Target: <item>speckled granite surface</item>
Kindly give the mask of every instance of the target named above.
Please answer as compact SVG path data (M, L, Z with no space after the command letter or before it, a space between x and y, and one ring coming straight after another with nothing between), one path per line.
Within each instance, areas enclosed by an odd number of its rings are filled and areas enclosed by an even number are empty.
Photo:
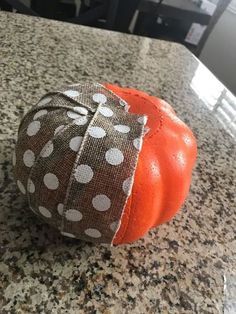
M236 152L234 139L224 129L216 117L220 106L208 102L225 90L217 81L212 85L214 78L209 78L206 69L182 46L165 42L98 30L2 12L0 16L0 120L0 259L0 313L189 313L222 313L224 308L224 276L236 276L235 204ZM62 238L58 233L40 222L31 214L13 182L11 160L11 153L14 146L19 120L23 113L43 94L56 86L91 78L96 81L107 81L125 86L132 86L163 98L173 105L177 113L193 130L197 138L199 151L198 163L194 172L190 195L182 210L171 222L151 231L146 237L132 244L113 248L103 245L94 245Z

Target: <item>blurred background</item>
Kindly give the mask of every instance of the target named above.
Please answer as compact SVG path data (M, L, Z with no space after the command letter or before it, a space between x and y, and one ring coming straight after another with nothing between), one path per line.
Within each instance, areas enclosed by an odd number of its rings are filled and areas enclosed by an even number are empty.
M236 81L235 77L236 67L236 0L0 0L0 10L15 12L29 15L33 15L67 22L79 24L148 37L177 42L183 44L209 68L235 95L236 93Z

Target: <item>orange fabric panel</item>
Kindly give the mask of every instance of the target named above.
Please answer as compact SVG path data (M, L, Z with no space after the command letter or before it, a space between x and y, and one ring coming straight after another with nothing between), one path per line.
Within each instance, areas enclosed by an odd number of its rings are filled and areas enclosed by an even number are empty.
M142 150L139 157L132 191L123 213L120 227L113 242L115 244L128 243L136 240L144 235L149 229L157 226L171 219L182 205L187 196L190 186L192 170L195 163L197 152L197 148L195 139L190 129L176 116L174 111L171 106L164 101L155 97L147 95L146 93L132 89L124 88L108 84L104 84L107 88L111 90L127 102L130 106L129 112L140 114L144 114L148 116L148 121L146 126L150 128L149 132L145 135Z

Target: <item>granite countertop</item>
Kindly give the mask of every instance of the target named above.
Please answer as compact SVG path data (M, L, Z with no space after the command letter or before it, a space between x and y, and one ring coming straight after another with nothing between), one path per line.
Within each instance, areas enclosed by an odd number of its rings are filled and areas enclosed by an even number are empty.
M178 44L127 35L38 18L0 12L0 120L0 279L0 313L199 313L223 313L224 308L231 306L233 301L227 289L236 278L235 197L236 166L235 129L227 106L235 107L235 97L185 48ZM113 247L92 244L61 237L57 232L34 217L13 181L11 157L16 138L18 124L24 112L46 92L57 86L90 79L100 82L106 81L124 86L131 86L163 98L173 106L177 113L192 129L197 137L199 154L193 176L190 194L182 209L171 222L152 230L142 239L132 244Z

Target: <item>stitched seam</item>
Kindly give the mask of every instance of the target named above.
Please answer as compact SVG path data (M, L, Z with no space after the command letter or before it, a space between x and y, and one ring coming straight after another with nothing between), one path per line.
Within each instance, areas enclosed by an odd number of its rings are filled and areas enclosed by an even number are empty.
M146 97L150 97L152 97L148 94L147 93L145 98L144 96L140 96L140 95L135 93L134 96L135 96L141 99L146 103L151 103L154 108L155 108L157 112L158 111L160 118L160 124L156 131L151 134L147 134L147 138L151 138L158 133L159 133L162 128L163 124L163 114L162 112L157 106L151 99L147 100ZM134 94L129 91L123 91L121 92L127 95L132 95Z

